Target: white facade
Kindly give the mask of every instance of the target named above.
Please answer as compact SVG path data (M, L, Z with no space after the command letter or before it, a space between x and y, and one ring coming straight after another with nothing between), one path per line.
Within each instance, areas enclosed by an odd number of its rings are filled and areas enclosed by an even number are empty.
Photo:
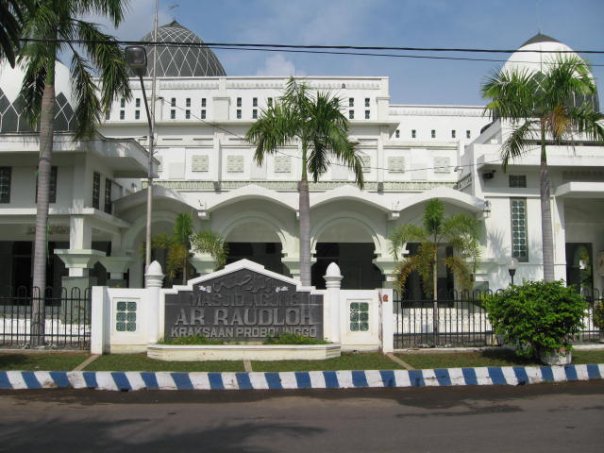
M511 164L507 175L500 169L499 148L507 128L483 115L483 106L426 106L391 104L388 77L300 77L312 90L327 91L342 98L342 111L350 120L351 137L366 160L364 191L354 187L352 173L335 161L320 182L311 185L311 242L314 259L313 284L321 285L328 262L337 261L344 276L345 288L372 288L390 285L395 262L390 253L388 235L399 224L421 221L424 203L431 198L443 199L448 213L462 212L484 219L483 258L475 280L495 290L509 285L508 264L512 254L512 202L525 206L527 254L518 271L516 279L541 279L541 240L537 158L532 155ZM297 143L286 147L259 166L253 162L253 147L242 138L252 123L270 103L278 99L288 79L283 77L230 77L222 74L174 76L158 73L156 100L156 186L154 190L153 233L170 232L177 213L188 212L195 216L195 229L217 230L231 246L231 259L254 258L268 269L295 277L299 276L298 202L297 183L302 173ZM127 280L132 288L143 284L142 247L145 234L146 194L140 179L145 176L145 151L148 140L144 102L138 79L132 78L133 99L116 102L102 126L99 146L90 151L83 145L56 145L55 162L61 175L57 189L59 200L50 220L61 219L62 236L57 236L76 257L79 250L90 250L94 241L110 242L110 255L119 259L101 261L113 280ZM557 278L579 272L573 256L587 249L593 286L601 290L604 282L595 264L604 246L604 147L586 143L571 149L550 146ZM2 134L0 138L0 167L12 167L10 203L0 203L0 230L7 258L9 242L31 240L26 229L20 236L11 224L34 221L35 209L31 187L37 149L29 138ZM94 171L102 173L101 180L120 181L121 189L111 193L112 214L91 207ZM63 255L71 276L83 276L96 262L94 257L71 261ZM198 272L206 272L210 264L201 255L192 259ZM144 80L148 97L152 90L150 77ZM121 150L97 152L102 146ZM71 157L60 146L74 149ZM27 156L27 163L19 164L21 156Z

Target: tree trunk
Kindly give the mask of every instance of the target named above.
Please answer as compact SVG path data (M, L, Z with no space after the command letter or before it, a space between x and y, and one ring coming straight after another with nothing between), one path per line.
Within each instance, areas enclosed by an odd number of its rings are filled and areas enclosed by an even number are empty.
M310 236L310 217L309 194L309 187L308 182L304 177L299 184L299 211L300 233L300 279L303 286L311 286L311 271Z
M54 59L48 66L41 106L40 127L40 148L37 179L37 207L35 229L32 299L31 344L35 346L44 343L45 318L44 314L45 310L45 297L48 236L47 238L48 225L49 199L51 164L53 144L55 100L54 75Z
M438 345L439 316L438 307L438 297L437 293L438 287L438 278L437 273L438 269L437 265L438 251L438 247L439 246L435 245L435 249L433 253L433 324L434 346Z
M541 148L540 171L540 191L541 213L543 269L544 275L544 281L551 282L555 280L554 269L554 250L552 224L551 203L551 186L547 163L546 147L545 140L545 126L542 120L541 125Z

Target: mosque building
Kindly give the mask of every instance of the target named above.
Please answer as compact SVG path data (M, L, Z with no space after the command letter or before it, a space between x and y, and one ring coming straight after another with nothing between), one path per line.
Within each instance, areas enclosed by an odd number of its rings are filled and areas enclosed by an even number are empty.
M396 262L390 251L389 234L397 225L421 222L425 202L436 197L445 203L447 214L466 213L484 221L481 261L475 275L476 287L495 289L509 286L508 264L513 256L520 261L515 280L542 279L538 151L510 163L507 173L501 169L500 145L509 132L509 124L484 116L484 106L392 104L388 77L306 76L297 78L312 90L326 91L342 99L342 110L350 122L350 135L362 156L365 189L358 189L348 168L335 162L318 182L310 184L312 283L320 289L327 265L335 260L343 272L343 289L390 287ZM243 138L254 121L281 96L288 77L229 76L212 50L202 46L165 46L157 45L155 119L155 169L152 234L171 231L177 214L191 213L196 231L209 229L220 233L229 247L229 262L245 257L287 276L299 277L299 228L297 183L302 171L297 143L287 146L258 165L253 160L254 148ZM74 115L67 67L57 63L57 134L53 159L49 237L49 282L56 285L69 281L137 287L143 284L146 201L148 126L140 83L137 78L131 78L132 98L117 100L103 122L98 136L92 141L74 141L70 132ZM556 278L601 289L604 282L604 147L584 140L574 145L548 145L552 190ZM3 67L0 73L0 264L0 285L20 286L30 279L35 215L35 173L38 155L37 135L22 122L19 97L20 70ZM159 28L157 42L203 43L199 37L175 21ZM570 50L566 45L539 33L519 49ZM514 53L506 64L538 69L541 54ZM193 254L191 261L198 274L210 271L214 263L204 254ZM455 279L442 268L439 274L439 289L455 289ZM144 79L147 96L151 94L153 46L147 46L149 68ZM421 286L410 281L412 297L423 298ZM418 244L407 244L407 252L413 253ZM439 253L451 253L446 246Z

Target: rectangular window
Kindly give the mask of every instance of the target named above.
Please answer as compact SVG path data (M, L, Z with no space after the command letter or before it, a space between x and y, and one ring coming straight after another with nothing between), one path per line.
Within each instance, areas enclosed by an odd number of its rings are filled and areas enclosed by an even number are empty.
M56 203L57 185L58 167L52 165L50 174L49 197L49 203ZM36 175L35 197L35 201L37 204L38 179Z
M350 120L354 119L354 110L349 110L349 116L348 114L349 119L352 119Z
M466 138L469 139L471 138L471 132L470 130L466 130Z
M370 110L365 110L365 119L370 119Z
M141 100L140 98L136 98L135 101L135 106L136 108L140 108L141 104Z
M201 101L201 107L204 108L206 107L206 98L202 98Z
M273 99L272 97L268 97L267 102L268 107L272 107L273 103Z
M456 138L456 130L451 130L451 138L454 139Z
M120 120L124 120L125 118L125 112L124 110L120 110Z
M242 99L241 97L237 97L236 99L236 103L237 107L241 107L242 105Z
M398 128L395 132L395 138L400 138L400 131Z
M253 119L257 119L258 117L258 111L257 109L253 109L252 113L252 117Z
M176 119L176 111L177 110L174 109L170 110L170 119Z
M94 171L93 175L92 200L92 204L93 208L98 209L100 208L100 184L101 178L100 173Z
M140 110L135 110L135 118L136 120L140 119Z
M171 107L175 107L176 105L176 98L171 98Z
M352 98L349 98L349 107L354 107L354 98L350 97Z
M516 198L510 199L511 209L511 220L512 242L512 256L521 262L528 262L527 212L526 207L526 199Z
M258 105L258 99L259 98L255 97L253 99L253 107L257 107Z
M111 198L112 190L112 181L106 177L105 181L104 202L104 212L110 214L112 213L112 202Z
M201 110L201 119L206 119L206 110L204 109L205 110Z
M121 108L125 108L125 98L121 98L120 101L120 106Z
M105 113L105 120L110 120L110 110L107 110Z
M365 107L368 108L370 107L370 98L365 98Z
M191 105L191 98L186 98L186 102L185 103L186 107L190 107Z
M416 138L417 134L416 135L416 131L414 128L411 132L411 136L412 138Z
M0 167L0 203L10 203L11 178L12 168L10 167Z
M435 130L431 130L431 138L436 138L436 132Z
M190 110L185 110L185 119L190 119L191 115L191 114Z
M241 109L237 109L236 114L237 119L241 119L242 117L242 113Z
M526 188L527 184L526 175L509 175L509 187L512 188Z

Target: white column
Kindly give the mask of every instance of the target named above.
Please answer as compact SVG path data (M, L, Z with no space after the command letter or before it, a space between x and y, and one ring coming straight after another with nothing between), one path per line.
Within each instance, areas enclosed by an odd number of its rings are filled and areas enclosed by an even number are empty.
M342 277L340 269L336 263L332 261L327 268L324 278L326 285L326 296L324 312L324 335L329 342L338 343L341 341L341 326L340 322L341 316L340 292Z
M108 298L106 298L106 288L104 287L96 286L92 288L91 299L91 326L90 349L92 354L104 354L106 339L106 332L108 331L109 309Z
M70 245L69 249L71 253L75 253L86 250L87 252L91 249L92 237L92 230L89 223L83 216L72 216L70 219ZM87 277L89 269L86 267L77 266L73 267L67 265L69 269L69 277Z
M161 331L159 323L160 323L160 295L164 275L161 266L157 261L153 261L149 266L145 275L145 286L147 290L147 299L149 304L147 308L148 318L147 317L148 325L148 343L155 343L159 340Z

